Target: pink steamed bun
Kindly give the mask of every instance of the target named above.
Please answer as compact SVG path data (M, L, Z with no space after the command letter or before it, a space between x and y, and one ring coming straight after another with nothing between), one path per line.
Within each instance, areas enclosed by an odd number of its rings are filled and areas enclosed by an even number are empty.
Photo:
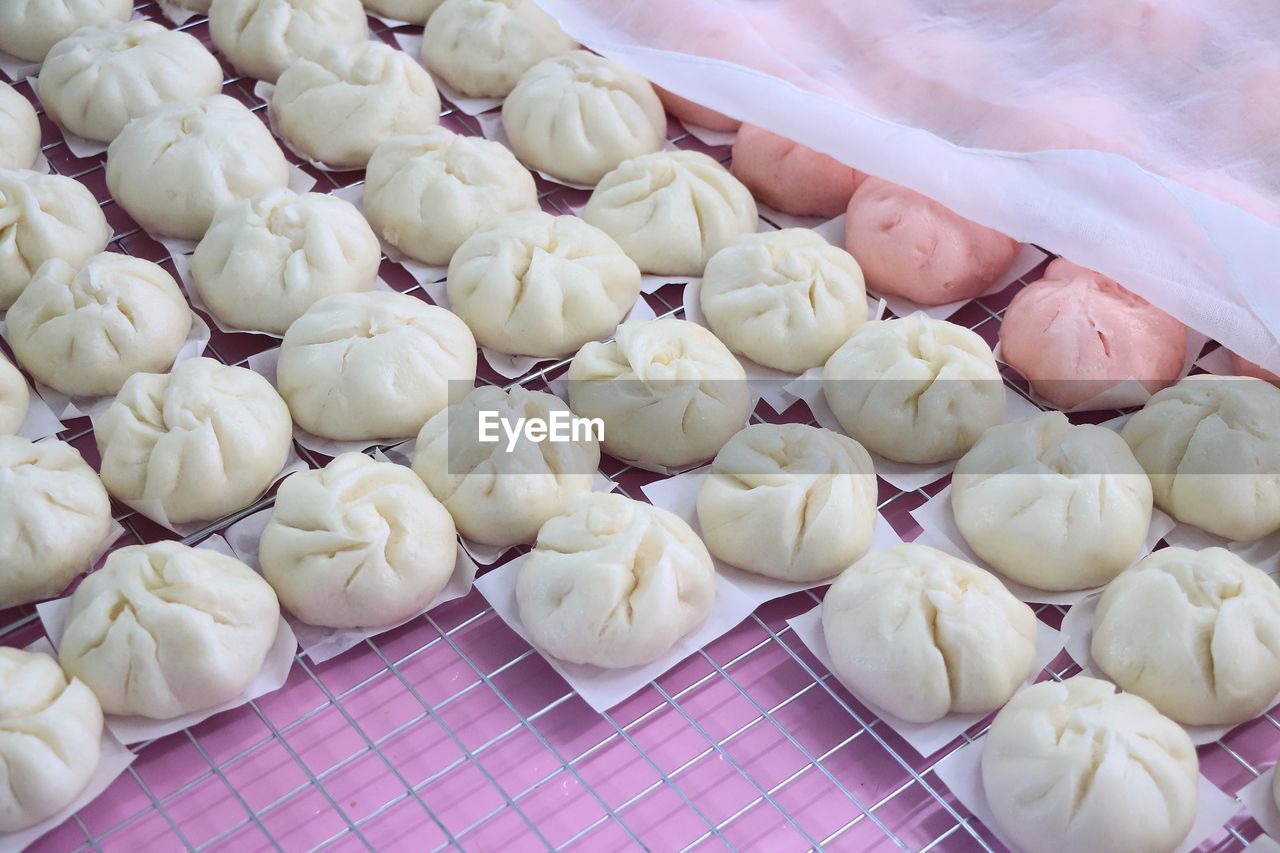
M1182 323L1103 275L1058 258L1049 265L1043 278L1018 293L1007 309L999 334L1003 360L1024 375L1039 396L1061 409L1073 409L1128 378L1137 379L1152 393L1173 384L1181 374L1186 352L1186 328Z
M1280 387L1280 377L1255 363L1242 358L1234 353L1230 353L1231 362L1235 375L1256 378Z
M757 200L779 211L799 216L835 217L844 211L858 184L864 176L834 159L786 138L749 124L742 124L733 146L731 171L751 192Z
M711 130L729 132L737 130L742 123L709 108L700 105L655 85L654 89L667 112L681 121Z
M862 267L868 289L882 295L900 296L922 305L939 305L975 297L989 289L1012 263L1020 248L1014 239L963 218L933 200L904 187L870 177L860 185L849 203L846 221L846 247Z

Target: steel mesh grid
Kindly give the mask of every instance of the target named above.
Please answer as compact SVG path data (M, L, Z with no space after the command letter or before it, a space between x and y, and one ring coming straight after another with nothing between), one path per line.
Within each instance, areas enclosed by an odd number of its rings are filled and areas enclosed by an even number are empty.
M932 766L983 731L980 726L925 760L853 698L805 649L785 621L821 600L812 590L769 602L739 625L604 715L592 712L474 591L323 665L300 657L283 689L172 737L134 747L139 759L104 795L38 844L41 849L187 848L192 849L485 849L510 844L522 849L580 849L729 847L868 849L1000 849L1000 845L931 774ZM101 157L75 158L26 85L18 88L36 104L52 170L82 180L98 196L114 232L111 249L173 266L165 249L147 236L108 198ZM1255 779L1280 748L1280 722L1273 711L1200 750L1202 772L1229 793ZM919 530L908 513L942 488L945 480L909 493L881 482L880 513L908 540ZM1000 294L975 301L951 318L993 342L1001 315L1021 283ZM237 365L275 343L264 337L215 330L206 355ZM33 607L0 612L0 643L23 646L41 635ZM114 507L127 533L115 547L173 536L127 508ZM1201 849L1236 850L1261 833L1255 822L1240 816ZM605 458L601 469L625 494L644 500L638 487L658 477ZM544 208L566 213L587 195L538 180ZM60 434L94 463L98 457L88 419L80 419ZM224 91L260 113L266 106L224 62ZM647 297L658 316L683 316L678 284ZM360 182L361 172L319 172L305 165L321 192ZM422 290L403 268L384 260L381 276L395 289L412 293ZM271 496L184 539L191 544L272 503ZM478 122L446 105L441 120L457 132L479 135ZM752 420L813 422L802 403L780 416L760 406ZM672 142L728 160L728 148L709 149L673 125ZM517 381L538 388L566 369L562 361ZM1080 669L1063 653L1049 667L1050 677L1065 678ZM419 32L369 19L372 34L389 42L392 32ZM206 21L198 15L179 27L209 44ZM136 13L171 27L154 2L137 5ZM1043 604L1037 615L1056 628L1065 609ZM321 467L327 458L294 446L310 468ZM488 369L481 360L482 381L514 385ZM1027 397L1022 381L1006 372L1008 386Z

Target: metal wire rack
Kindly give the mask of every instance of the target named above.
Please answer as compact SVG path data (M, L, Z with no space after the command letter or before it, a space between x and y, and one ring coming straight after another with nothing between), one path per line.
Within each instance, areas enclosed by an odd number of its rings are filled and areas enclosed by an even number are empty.
M596 714L474 592L322 665L299 657L283 689L176 735L137 746L138 761L102 797L38 843L39 850L232 849L236 850L617 849L1000 849L999 845L932 774L933 765L982 732L980 726L925 760L848 693L796 638L785 621L821 600L809 591L767 603L737 628L689 658L608 713ZM143 233L107 195L102 156L79 160L67 147L57 127L40 110L46 157L54 171L76 178L95 192L114 231L111 249L171 266L166 250ZM1280 721L1272 712L1200 750L1202 772L1229 793L1252 781L1280 752ZM919 531L909 514L946 483L902 493L881 481L881 516L908 540ZM951 318L993 342L1003 311L1020 284L996 296L976 300ZM269 338L215 331L207 355L232 365L276 344ZM0 644L26 645L42 633L33 607L0 611ZM127 532L116 547L174 537L145 518L117 505L116 516ZM1238 851L1262 830L1242 814L1201 849ZM604 459L604 473L632 498L656 475ZM585 201L585 193L538 181L544 208L565 213ZM60 434L94 463L98 460L90 423L81 418ZM682 316L680 287L673 284L648 297L659 316ZM304 165L322 192L362 181L361 172L328 173ZM223 91L261 113L266 105L228 68ZM398 291L415 292L420 287L405 270L387 260L381 276ZM478 122L446 105L441 122L460 133L479 134ZM672 142L728 161L728 148L708 148L673 125ZM800 402L780 417L762 405L754 420L813 422ZM272 503L271 497L184 540L193 543ZM566 370L565 362L538 370L517 383L539 388ZM1050 677L1064 678L1079 670L1064 653L1049 668ZM206 21L197 16L179 27L209 44ZM171 26L155 3L144 2L135 13ZM1064 611L1046 604L1037 615L1056 628ZM481 381L515 385L481 363ZM370 17L371 32L388 41L394 30ZM327 459L297 447L309 467L321 467ZM28 83L16 81L18 89L40 107ZM1025 397L1025 387L1010 374L1009 386Z

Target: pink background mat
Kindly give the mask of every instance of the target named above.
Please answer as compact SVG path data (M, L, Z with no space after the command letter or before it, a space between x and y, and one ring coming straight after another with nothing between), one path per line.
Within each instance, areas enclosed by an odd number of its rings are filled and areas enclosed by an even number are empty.
M811 655L785 622L819 602L822 591L797 593L762 606L744 622L604 715L593 712L474 592L319 666L299 656L285 688L184 732L134 747L139 758L103 796L35 845L36 850L266 849L407 850L752 848L770 850L999 849L1000 845L943 786L932 767L985 728L985 721L935 755L924 759L854 699ZM1264 772L1280 753L1280 718L1273 712L1199 750L1203 774L1232 794ZM114 230L111 250L151 259L174 271L166 249L143 233L107 195L101 156L78 160L68 149L58 128L42 114L45 154L54 171L79 179L97 195ZM919 532L909 513L947 484L945 480L905 494L881 481L881 513L905 540ZM1001 314L1021 283L970 303L951 318L995 342ZM214 330L208 355L232 365L279 344L274 338ZM22 647L42 635L33 607L0 611L0 643ZM128 530L115 547L173 537L171 533L118 505L116 517ZM1201 848L1237 851L1262 831L1243 813ZM564 213L583 204L588 194L538 180L544 209ZM604 458L602 470L632 497L657 476ZM90 422L80 418L62 433L95 466L98 460ZM645 297L659 316L683 315L679 284ZM228 67L224 91L265 116L265 104ZM380 275L392 288L421 295L421 288L404 268L385 260ZM327 173L304 165L322 192L362 181L362 172ZM728 162L729 147L708 148L671 122L671 141ZM446 105L441 122L458 133L479 134L480 123ZM762 402L754 419L811 422L804 402L778 416ZM193 543L272 502L269 497L185 540ZM566 370L559 363L520 381L538 389ZM1063 653L1044 677L1066 677L1079 670ZM369 19L373 33L391 43L393 32L419 32ZM208 44L205 19L198 15L181 27ZM1064 610L1040 605L1039 618L1057 628ZM137 12L172 27L154 3L143 3ZM481 381L510 385L481 361ZM308 466L321 467L327 458L297 447ZM31 88L23 81L16 88L35 102ZM1026 392L1011 373L1009 387Z

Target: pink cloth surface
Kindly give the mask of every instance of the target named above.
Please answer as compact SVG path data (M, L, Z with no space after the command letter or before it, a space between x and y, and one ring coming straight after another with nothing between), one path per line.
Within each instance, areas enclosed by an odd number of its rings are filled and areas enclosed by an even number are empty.
M1280 84L1280 34L1271 5L1253 0L1224 0L1211 4L1182 0L912 0L883 4L865 0L688 0L544 0L542 4L576 38L686 98L797 141L850 166L922 193L963 217L1098 270L1187 324L1265 366L1280 369L1280 300L1273 285L1280 235L1280 111L1265 109Z

